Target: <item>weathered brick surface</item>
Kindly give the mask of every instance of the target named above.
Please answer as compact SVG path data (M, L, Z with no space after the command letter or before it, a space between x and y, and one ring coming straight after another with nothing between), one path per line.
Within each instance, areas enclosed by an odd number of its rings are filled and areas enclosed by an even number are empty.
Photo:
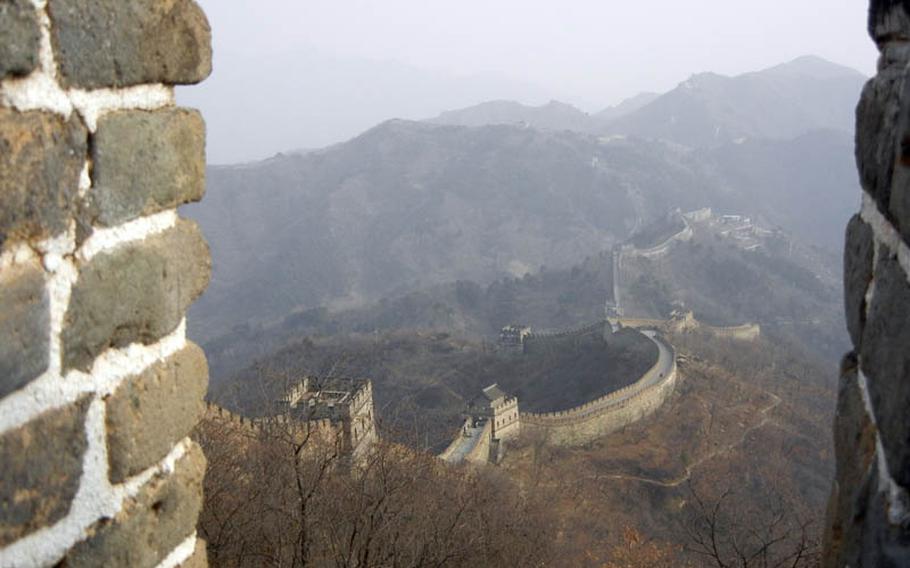
M866 411L858 383L857 362L855 355L851 354L844 358L840 380L834 430L837 469L839 473L838 483L834 487L829 505L828 515L834 522L828 524L825 536L825 549L826 561L830 566L845 548L855 548L861 540L861 530L853 518L853 506L863 495L865 478L870 475L875 459L875 427Z
M889 460L890 473L901 485L910 486L910 420L906 420L910 406L910 321L907 311L910 307L910 284L897 260L885 246L880 245L878 264L875 268L875 291L863 335L861 351L862 368L869 380L871 399L876 412L880 435Z
M39 29L34 6L29 0L0 0L0 80L10 77L26 75L37 67L40 41Z
M49 0L48 7L52 23L52 38L62 80L67 85L85 88L122 87L145 83L190 84L203 80L211 72L211 33L207 18L193 0Z
M174 472L170 475L157 475L141 489L140 493L126 503L123 510L112 519L101 521L93 526L87 539L80 542L71 550L63 564L67 567L77 567L142 568L155 566L177 546L193 533L202 504L202 484L205 467L205 459L200 448L194 444L189 452L176 463Z
M845 310L847 327L854 345L861 345L862 332L865 321L866 304L865 299L866 291L872 279L874 250L873 235L871 228L857 215L852 218L847 227L844 263Z
M68 122L53 114L36 111L21 113L10 109L0 108L0 246L7 239L31 239L48 237L65 231L72 212L80 175L85 162L87 147L87 131L75 115Z
M197 111L185 109L165 109L156 111L124 111L111 113L100 119L93 143L93 187L90 193L90 209L96 222L102 225L115 225L142 215L156 212L201 199L204 192L205 164L205 127L201 116Z
M873 464L869 473L856 488L854 506L850 515L846 520L849 526L845 546L838 562L828 566L867 568L904 568L910 565L910 531L898 524L891 523L888 518L888 493L878 486L879 475L877 462Z
M0 273L0 397L5 396L27 384L44 372L48 368L50 327L49 304L42 267L36 260L14 266Z
M900 100L901 104L899 123L893 131L899 140L899 155L897 160L888 203L888 217L902 236L905 243L910 244L910 81L910 75L905 68L903 72L904 82ZM904 46L905 51L910 49Z
M203 398L207 387L208 371L204 353L198 346L192 344L165 361L155 365L139 375L129 378L108 400L106 420L111 482L117 483L148 468L158 462L182 439L187 436L204 411Z
M854 371L843 375L835 427L837 475L829 504L824 563L825 567L862 566L910 566L910 517L902 512L899 493L910 488L910 348L910 285L900 263L886 244L888 229L876 226L874 231L857 217L848 226L845 254L845 304L848 327L868 389L871 418L867 414ZM868 82L857 110L856 153L861 183L887 221L910 243L910 90L907 67L910 56L910 0L870 0L869 31L881 51L877 76ZM871 278L871 306L865 299ZM884 450L884 456L877 456L876 444ZM886 463L889 471L880 473L877 469ZM892 481L901 486L896 493Z
M123 347L134 342L150 344L174 330L182 319L188 306L207 286L211 269L208 248L196 224L182 219L174 228L145 240L122 246L108 253L100 254L80 270L79 277L73 289L62 335L64 369L89 370L95 357L109 347Z
M908 15L910 11L910 2L906 0L871 0L868 24L870 34L875 42L881 44L890 40L905 38L910 27L910 19Z
M857 110L856 145L856 155L862 188L874 198L883 214L888 214L895 165L898 149L898 141L894 131L900 116L900 93L905 71L898 64L887 68L869 81L865 87Z
M77 491L82 470L82 458L86 448L84 421L88 400L84 399L76 404L48 412L18 429L0 435L0 547L61 519L69 512L71 502Z

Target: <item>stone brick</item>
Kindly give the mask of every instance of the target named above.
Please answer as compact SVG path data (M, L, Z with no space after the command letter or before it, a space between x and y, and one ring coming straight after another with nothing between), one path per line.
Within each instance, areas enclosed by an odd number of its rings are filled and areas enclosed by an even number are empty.
M28 0L0 0L0 80L10 77L27 75L37 67L40 43L40 34L34 5Z
M836 458L836 482L829 504L825 544L826 565L836 565L835 559L841 554L841 550L858 546L859 531L851 523L853 506L862 495L857 493L865 490L864 481L870 474L875 461L876 429L866 411L858 383L856 356L852 353L844 358L839 385L838 398L834 424L834 431Z
M111 113L100 119L93 143L93 186L90 196L89 208L96 223L108 226L124 222L139 216L156 212L201 199L204 192L205 164L205 128L203 119L197 111L185 109L166 109L157 111L124 111Z
M850 525L848 546L836 566L890 568L904 568L910 565L910 532L899 524L892 524L888 518L888 493L879 486L878 463L872 465L870 475L864 479L857 491L856 506L849 521Z
M888 460L892 476L902 485L910 487L910 423L907 419L907 410L910 406L910 347L910 320L907 316L907 308L910 304L910 284L898 261L887 247L881 245L879 252L879 257L875 272L875 289L862 339L861 358L863 372L868 377L871 398L881 438Z
M34 111L21 113L10 109L0 108L0 246L7 238L16 240L42 238L65 232L78 188L79 178L87 156L87 131L75 115L68 121L49 113Z
M49 411L18 429L0 435L0 527L0 548L62 518L69 512L71 502L78 490L82 469L83 455L87 446L84 425L85 414L88 406L88 399L83 399L77 403L57 410Z
M870 35L877 43L881 44L890 40L898 40L910 36L910 3L906 0L871 0L870 5L868 25Z
M202 504L202 485L205 467L205 459L200 448L194 443L190 450L176 462L173 474L157 474L142 488L137 496L128 500L123 509L113 518L100 521L90 529L88 537L73 547L61 565L68 568L104 566L110 568L142 568L155 566L175 548L193 533Z
M28 263L16 265L0 272L0 398L24 386L47 370L49 359L49 302L42 268L36 260Z
M203 398L207 387L208 371L204 353L198 346L191 344L172 357L127 380L108 400L107 413L107 440L110 464L110 478L113 483L119 483L159 462L176 443L188 435L204 411Z
M847 327L854 345L859 346L861 341L866 309L865 295L873 274L873 268L874 246L872 229L857 215L852 218L847 227L844 258L844 274L845 308Z
M906 243L910 244L910 84L905 80L910 78L910 73L904 72L905 81L901 97L901 105L900 122L897 132L900 143L900 155L895 166L895 172L892 182L888 203L888 216ZM903 65L906 66L906 59Z
M174 228L141 241L127 244L97 256L80 270L65 318L62 336L64 369L89 370L95 357L109 347L123 347L134 342L151 344L175 329L182 319L188 306L207 286L211 269L208 247L195 223L181 219Z
M875 200L883 214L887 215L898 152L898 142L895 130L900 119L900 98L904 75L903 66L893 66L884 70L866 84L857 111L856 144L856 156L861 185Z
M52 39L58 62L62 82L68 86L85 88L122 87L146 83L191 84L205 79L211 71L211 30L204 14L193 0L49 0L48 7L52 23Z

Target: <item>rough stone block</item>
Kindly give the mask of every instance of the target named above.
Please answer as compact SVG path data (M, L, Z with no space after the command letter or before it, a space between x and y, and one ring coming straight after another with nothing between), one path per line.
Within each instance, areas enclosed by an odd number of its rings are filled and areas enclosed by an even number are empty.
M50 327L49 302L42 268L37 261L17 265L0 272L0 398L24 386L42 374L48 368Z
M844 277L845 307L847 326L854 346L860 346L866 311L865 295L873 274L874 241L872 229L857 215L852 218L847 227L844 258Z
M203 399L207 386L208 370L204 353L198 346L191 344L172 357L129 379L115 391L108 401L106 422L111 482L119 483L159 462L176 443L188 435L204 411Z
M906 0L871 0L868 24L869 32L873 39L880 45L888 41L901 39L910 36L910 3Z
M906 82L910 74L904 71L905 82L901 96L901 104L900 123L897 131L900 147L900 154L895 167L895 171L890 190L887 206L887 215L899 232L906 243L910 244L910 83ZM906 67L906 60L904 60L904 67Z
M39 55L40 39L40 34L34 5L28 0L0 0L0 80L10 77L27 75L37 67Z
M53 114L36 111L21 113L10 109L0 108L0 246L7 239L20 240L42 238L62 233L66 230L78 188L79 178L87 157L87 131L75 115L67 122Z
M907 410L910 406L910 348L910 320L907 316L906 307L910 305L910 284L898 261L887 247L881 245L879 252L879 257L875 271L875 290L862 337L861 354L862 369L869 381L870 394L881 438L888 460L891 475L903 486L910 486L910 423L907 419Z
M202 293L208 283L211 267L208 247L194 222L180 220L174 228L144 240L127 244L97 256L80 270L65 318L62 336L64 369L89 370L95 357L109 347L123 347L134 342L151 344L175 329L182 319L189 304Z
M211 73L211 31L204 13L193 0L49 0L48 7L52 23L52 38L62 81L68 86L84 88L121 87L147 83L188 84L200 82Z
M119 224L139 216L156 212L201 199L204 192L205 164L205 127L203 119L197 111L185 109L165 109L157 111L121 111L108 114L100 120L92 148L93 164L93 187L91 191L89 208L96 223L107 226Z
M856 142L856 157L861 184L864 190L874 198L883 214L887 215L898 152L898 137L894 134L900 120L900 98L904 72L900 66L893 66L884 70L866 84L857 111Z
M191 448L175 465L174 471L171 475L160 474L152 478L134 498L128 500L123 509L114 518L100 521L90 529L88 538L75 545L63 562L66 567L88 567L103 566L107 567L142 568L155 566L177 546L193 533L202 504L202 485L205 467L205 459L200 448L194 443Z
M865 483L875 463L876 429L866 411L858 383L857 363L855 353L845 356L842 364L834 426L836 458L836 481L827 513L828 519L825 537L825 566L839 565L836 560L845 549L853 549L858 546L861 534L854 522L854 507L866 490Z
M84 420L89 401L83 398L78 403L46 413L18 429L0 435L0 529L0 548L41 528L52 524L68 514L71 502L77 492L82 472L82 460L87 444L85 436Z
M849 533L851 538L836 567L847 567L903 568L910 565L910 531L898 524L892 524L888 518L889 504L887 494L878 483L878 463L872 465L870 475L864 479L856 494L857 504L850 519L851 529Z

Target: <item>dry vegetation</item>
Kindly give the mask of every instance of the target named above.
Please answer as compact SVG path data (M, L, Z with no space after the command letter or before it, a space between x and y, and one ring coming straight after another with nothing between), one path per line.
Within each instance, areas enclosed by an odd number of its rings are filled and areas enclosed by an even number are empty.
M777 566L779 561L790 560L786 566L811 566L816 558L812 551L820 533L833 465L827 424L834 400L823 369L805 363L804 357L768 340L754 345L689 336L671 338L681 348L683 381L672 399L652 417L580 449L551 448L541 440L523 439L508 452L503 467L526 491L554 496L552 514L559 527L557 546L565 566L734 566ZM709 520L718 505L714 539L722 543L719 560L705 555L699 542L711 537ZM787 535L756 560L743 563L732 543L753 552L782 533Z
M451 468L431 456L400 446L381 443L355 462L340 454L332 441L310 438L283 425L254 431L229 422L208 419L200 423L195 434L210 461L205 480L205 502L198 533L207 540L210 563L214 566L424 567L461 566L550 566L552 536L542 503L536 495L521 495L512 483L493 471Z
M678 349L683 380L671 400L653 416L581 449L550 447L545 440L526 437L511 445L502 466L478 469L450 468L429 455L394 444L381 444L360 463L351 465L328 445L307 446L276 432L251 433L204 421L197 434L210 459L200 534L208 540L214 565L413 566L583 566L621 568L673 566L813 566L833 464L828 429L833 402L832 373L786 343L772 337L753 343L725 341L695 333L669 338ZM417 355L412 371L441 357L458 359L466 355L448 338L434 336L418 342L402 340L396 349ZM398 439L411 439L411 448L424 445L414 429Z

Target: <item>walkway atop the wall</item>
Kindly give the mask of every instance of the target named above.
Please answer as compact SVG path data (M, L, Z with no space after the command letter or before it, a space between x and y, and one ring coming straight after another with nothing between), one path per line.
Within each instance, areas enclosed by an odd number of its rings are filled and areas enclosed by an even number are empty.
M466 427L456 441L456 444L447 451L444 460L449 463L461 463L473 451L481 440L483 434L485 423L479 423L473 427Z
M544 413L521 413L523 420L538 418L545 419L561 418L568 414L572 414L573 419L583 418L589 415L602 412L605 408L618 406L625 401L634 398L647 389L669 378L674 369L674 353L671 347L663 340L658 337L656 331L644 329L640 332L650 339L658 348L658 358L654 365L639 379L626 387L569 411Z
M659 383L664 377L668 377L673 368L674 360L674 354L670 347L662 340L658 338L656 332L652 330L642 330L642 334L646 336L657 346L659 351L657 363L648 371L642 377L634 386L635 388L629 389L612 403L616 403L634 397L642 390Z

